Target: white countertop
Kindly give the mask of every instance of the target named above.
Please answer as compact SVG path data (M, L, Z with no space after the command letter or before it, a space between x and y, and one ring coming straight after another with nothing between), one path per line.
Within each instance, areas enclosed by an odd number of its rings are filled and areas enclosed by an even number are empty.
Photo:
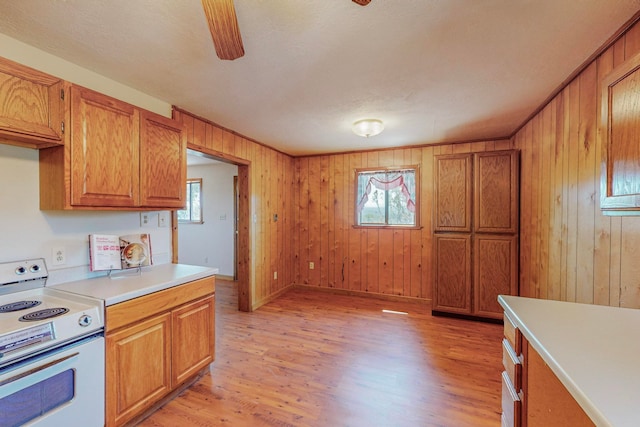
M219 269L199 266L180 264L163 264L142 268L139 274L134 270L115 270L111 277L106 276L58 284L50 287L57 289L105 300L105 306L111 305L188 282L217 274Z
M507 296L499 296L499 302L531 345L540 355L587 414L597 426L640 426L640 310Z

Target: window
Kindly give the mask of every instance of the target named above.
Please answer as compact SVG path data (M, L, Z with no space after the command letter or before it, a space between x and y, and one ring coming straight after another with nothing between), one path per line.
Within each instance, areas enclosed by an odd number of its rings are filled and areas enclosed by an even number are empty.
M202 190L202 181L201 177L196 179L187 179L186 198L186 209L176 211L179 223L203 223L202 210L202 200L201 196Z
M418 193L419 171L417 166L393 169L375 170L356 170L356 183L357 187L356 200L356 226L383 226L415 227L419 226L418 202L417 197Z

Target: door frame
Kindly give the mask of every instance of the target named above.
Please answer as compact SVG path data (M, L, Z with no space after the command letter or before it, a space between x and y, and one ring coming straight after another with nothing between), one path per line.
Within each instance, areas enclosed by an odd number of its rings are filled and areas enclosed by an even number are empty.
M252 312L253 302L253 296L251 280L251 273L252 255L250 243L251 224L250 217L251 208L250 203L250 161L220 153L204 152L199 149L188 149L189 154L194 154L227 163L236 165L238 169L237 181L238 195L237 205L238 209L237 220L237 233L234 239L236 246L235 268L237 272L238 294L238 311ZM179 263L178 242L178 226L177 211L173 210L171 215L172 221L172 263Z

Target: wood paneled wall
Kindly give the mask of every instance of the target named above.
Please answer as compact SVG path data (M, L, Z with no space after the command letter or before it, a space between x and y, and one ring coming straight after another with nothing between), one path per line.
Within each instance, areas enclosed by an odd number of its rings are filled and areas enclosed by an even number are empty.
M174 109L174 118L184 121L187 131L188 147L201 152L225 159L230 162L241 165L239 169L247 166L248 194L240 194L240 198L245 198L248 208L248 212L239 212L248 231L240 229L240 233L249 233L248 247L240 245L241 249L239 264L239 269L248 268L248 283L241 284L240 288L246 287L252 296L249 309L254 309L268 301L292 284L294 279L290 261L293 257L293 246L294 206L293 199L294 177L294 158L243 137L231 131L178 109ZM243 179L241 170L239 170L239 180ZM277 214L277 222L273 215ZM274 279L275 271L278 277Z
M294 256L293 264L295 284L319 287L423 299L430 299L432 291L432 230L433 174L434 155L441 154L498 150L511 148L511 140L500 140L459 144L305 157L295 158L295 231L293 235ZM413 230L353 228L355 216L355 169L369 167L394 167L408 165L420 165L420 221L423 229ZM309 269L309 262L314 262L315 269Z
M597 58L512 138L513 145L521 150L521 218L520 291L523 296L606 305L640 308L640 217L609 217L600 213L600 183L602 139L598 132L598 110L600 106L600 88L603 77L619 64L640 51L640 25L636 24Z

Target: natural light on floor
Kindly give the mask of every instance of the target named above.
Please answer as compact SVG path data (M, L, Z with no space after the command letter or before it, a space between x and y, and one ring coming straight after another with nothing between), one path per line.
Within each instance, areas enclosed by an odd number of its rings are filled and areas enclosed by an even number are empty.
M383 309L382 312L384 313L399 314L408 315L408 313L407 312L403 312L399 311L389 310Z

